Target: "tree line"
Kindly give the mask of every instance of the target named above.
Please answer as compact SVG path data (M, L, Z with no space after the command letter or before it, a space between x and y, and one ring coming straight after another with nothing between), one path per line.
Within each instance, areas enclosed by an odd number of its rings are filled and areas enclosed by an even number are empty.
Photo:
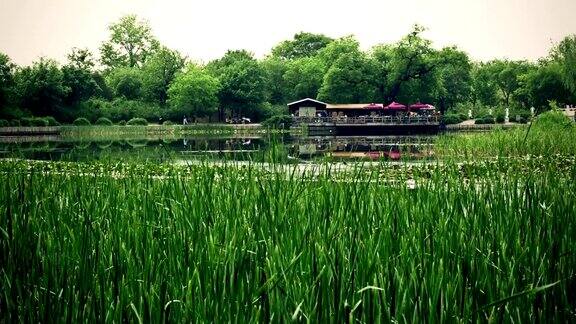
M576 35L568 36L552 48L549 55L535 62L496 59L488 62L475 62L463 51L454 46L435 49L430 41L422 37L423 28L417 25L397 43L377 45L363 52L354 36L333 39L324 35L302 32L276 45L266 57L259 60L247 50L230 50L222 57L204 64L197 63L158 42L147 22L129 14L109 26L109 38L100 46L98 57L86 49L72 48L64 65L51 59L41 58L29 66L15 66L7 55L0 53L0 119L16 119L34 116L50 116L62 122L70 122L81 116L93 121L102 116L116 122L138 117L153 121L181 121L184 115L192 119L211 116L212 120L235 116L249 117L256 121L286 113L286 103L307 97L333 103L388 102L395 101L410 103L419 101L433 104L446 113L471 109L475 111L502 106L525 111L532 107L544 111L552 102L560 105L576 103Z

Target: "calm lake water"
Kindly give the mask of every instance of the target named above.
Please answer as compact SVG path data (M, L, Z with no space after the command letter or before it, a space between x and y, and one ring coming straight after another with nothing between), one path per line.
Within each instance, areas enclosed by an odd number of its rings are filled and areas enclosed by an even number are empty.
M70 161L89 161L94 160L125 161L129 160L167 162L185 160L223 160L294 163L304 163L310 161L327 159L332 161L353 160L424 160L432 157L435 137L391 136L361 137L309 137L269 136L220 137L147 138L124 140L109 140L77 141L55 137L0 137L0 158L21 158L39 160Z

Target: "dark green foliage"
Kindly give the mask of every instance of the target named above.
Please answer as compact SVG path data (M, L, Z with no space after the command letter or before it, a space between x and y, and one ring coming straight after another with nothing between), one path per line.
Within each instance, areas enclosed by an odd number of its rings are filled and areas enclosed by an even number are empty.
M63 101L70 92L70 88L64 84L63 74L55 61L49 60L43 58L36 62L30 67L25 67L19 70L15 76L15 87L17 95L19 99L18 101L20 106L29 110L35 115L60 117L60 108Z
M443 122L448 125L451 124L457 124L467 119L464 117L463 119L462 116L459 114L447 114L443 116Z
M316 34L301 32L294 35L294 40L287 40L282 42L272 49L272 55L276 57L289 60L292 59L315 56L319 51L327 46L327 45L334 40L322 34Z
M184 72L178 75L168 90L169 105L171 106L170 115L171 119L180 119L184 116L195 117L203 117L211 115L217 111L218 103L218 93L220 85L217 79L204 70L194 65L189 65Z
M281 129L288 129L292 123L294 119L290 116L286 115L276 115L266 119L263 123L262 121L262 126L267 127Z
M141 99L143 95L143 87L141 71L135 68L117 68L110 73L107 78L107 83L113 91L115 96L129 100L134 100Z
M573 95L576 95L576 34L565 37L565 38L551 50L551 56L554 61L558 64L561 72L561 76L564 83L567 89L570 89Z
M171 120L167 120L163 122L162 125L174 125L174 122L170 121Z
M521 123L527 123L531 118L531 113L527 111L518 111L510 115L511 121Z
M575 127L574 123L566 116L562 113L557 111L550 111L538 115L534 122L534 126L543 129L552 129L557 130L568 129L572 129Z
M113 123L110 119L103 117L99 118L98 118L95 123L97 125L102 125L109 126L113 125Z
M48 116L47 117L43 117L47 124L47 126L59 126L60 124L54 117Z
M21 126L21 121L18 119L12 119L14 120L10 120L9 125L10 123L9 127L10 126L16 127Z
M163 47L159 50L146 61L142 68L143 90L143 95L146 100L158 103L159 104L165 104L168 98L168 90L177 73L181 71L184 66L185 60L180 53Z
M325 74L322 84L318 94L318 99L323 101L341 103L376 102L376 77L373 61L369 60L363 53L359 52L342 54L331 66Z
M94 77L94 63L91 52L86 49L80 49L74 48L68 56L68 64L62 67L63 80L63 84L70 89L69 93L64 100L65 104L69 106L74 106L99 94L103 91Z
M502 113L498 113L497 115L496 113L495 119L496 123L504 123L505 119L505 115Z
M493 116L485 115L487 116L483 116L476 118L475 123L478 124L493 124L495 123L495 119Z
M576 103L574 75L576 71L576 35L568 36L552 49L549 56L534 63L524 61L494 60L484 63L471 61L469 55L455 47L436 48L422 35L426 29L416 24L410 33L395 43L378 45L365 52L361 50L359 42L351 35L334 40L321 34L302 32L274 47L271 54L262 60L255 59L253 54L245 50L228 51L223 57L196 68L218 79L217 99L213 100L214 83L202 77L183 77L186 58L176 51L164 47L156 40L148 23L131 15L123 17L109 27L110 37L100 48L101 63L106 67L99 71L91 52L86 49L73 48L62 68L54 61L42 58L30 66L16 67L5 54L0 53L0 118L8 120L34 116L51 116L64 123L69 123L81 116L93 121L103 116L115 122L140 117L154 122L166 119L181 120L184 115L194 118L201 117L222 121L231 117L248 117L257 122L272 116L267 108L307 97L338 103L374 102L387 103L397 101L408 104L418 101L434 104L441 113L454 112L461 105L492 107L503 105L513 110L535 107L538 112L549 110L548 101L554 101L561 106ZM167 102L170 87L178 88L180 100L174 99L172 104ZM473 109L475 116L487 112ZM516 121L516 114L511 113L511 121Z
M139 126L144 126L148 125L148 123L146 119L142 118L132 118L125 124L127 125L134 126L138 125Z
M124 126L128 123L124 120L120 120L117 124L117 125Z
M266 77L265 71L258 61L254 59L252 54L243 50L238 51L228 51L221 59L210 62L207 67L208 71L219 80L220 86L218 96L221 107L220 108L228 111L230 115L252 117L259 114L258 109L264 102L266 98L266 89L265 85Z
M91 125L90 121L88 119L84 118L79 118L73 121L73 125L78 126L87 126Z
M9 121L4 119L0 119L0 127L5 127L10 126L10 125Z
M141 66L151 55L157 51L160 46L159 43L153 35L150 27L147 22L140 20L134 15L128 15L122 17L116 22L109 26L110 37L100 48L101 63L110 69L122 67L127 67L131 68Z
M113 121L125 120L140 117L150 120L157 120L162 117L165 118L170 115L170 110L166 107L162 107L155 103L145 102L133 100L117 99L111 102L99 101L94 102L99 108L99 112L102 117L105 117Z
M21 124L21 126L42 127L49 126L49 123L47 119L36 117L33 117L29 118L23 118L20 120Z
M14 74L15 64L13 64L8 56L3 53L0 53L0 110L7 106L13 98Z

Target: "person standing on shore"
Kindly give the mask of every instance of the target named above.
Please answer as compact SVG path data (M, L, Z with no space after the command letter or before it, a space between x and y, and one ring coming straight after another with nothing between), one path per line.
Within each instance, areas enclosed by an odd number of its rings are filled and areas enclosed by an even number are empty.
M187 125L188 123L186 116L184 116L183 121L183 125Z

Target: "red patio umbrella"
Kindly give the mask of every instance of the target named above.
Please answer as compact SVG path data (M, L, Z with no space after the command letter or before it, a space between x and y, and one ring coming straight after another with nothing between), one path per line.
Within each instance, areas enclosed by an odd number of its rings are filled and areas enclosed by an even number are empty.
M405 110L407 107L401 103L393 102L388 105L389 106L384 107L385 109L396 110Z

